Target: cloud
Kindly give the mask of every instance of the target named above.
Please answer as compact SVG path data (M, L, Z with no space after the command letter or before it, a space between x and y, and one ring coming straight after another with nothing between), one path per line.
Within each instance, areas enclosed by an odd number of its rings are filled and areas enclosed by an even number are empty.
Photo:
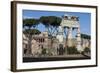
M33 19L31 18L39 19L37 17L33 17L27 16L23 16L23 19Z

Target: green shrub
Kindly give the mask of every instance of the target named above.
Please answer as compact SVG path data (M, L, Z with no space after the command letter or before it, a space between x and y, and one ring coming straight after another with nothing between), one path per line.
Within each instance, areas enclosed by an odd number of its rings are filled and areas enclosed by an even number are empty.
M41 55L48 56L52 56L52 53L50 49L48 48L43 48L41 54Z
M84 52L88 53L89 51L90 53L90 48L88 47L87 46L84 50Z
M78 52L76 47L74 46L72 47L67 47L67 53L70 54L79 54L79 52Z
M44 47L42 50L42 54L45 55L46 53L46 49Z

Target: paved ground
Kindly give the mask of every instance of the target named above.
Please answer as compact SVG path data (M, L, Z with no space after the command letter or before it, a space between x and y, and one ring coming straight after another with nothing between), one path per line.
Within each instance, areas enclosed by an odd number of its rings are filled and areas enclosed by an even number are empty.
M80 54L76 54L78 55L65 55L61 56L63 55L56 56L42 57L25 57L23 58L23 62L35 62L48 61L55 61L68 60L79 60L86 59L90 59L90 57L84 56Z

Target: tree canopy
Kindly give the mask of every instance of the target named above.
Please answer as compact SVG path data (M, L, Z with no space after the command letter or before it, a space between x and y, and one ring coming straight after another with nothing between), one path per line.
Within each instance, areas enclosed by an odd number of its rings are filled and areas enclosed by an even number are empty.
M39 20L37 19L31 18L33 19L24 19L23 22L23 28L25 26L30 27L28 28L35 27L38 23L39 25Z
M22 32L25 34L30 34L31 35L38 34L42 33L37 29L30 29L32 30L27 29Z
M81 38L87 39L91 39L91 36L86 34L81 34Z
M57 32L57 27L60 26L61 20L61 18L56 16L42 16L38 19L33 18L29 19L23 19L23 28L26 27L28 27L30 30L30 32L32 28L30 27L34 27L34 30L36 26L40 23L42 23L46 28L47 30L48 28L48 34L51 35L55 33L56 30ZM25 28L25 30L26 30L26 29Z
M43 16L41 17L40 18L40 22L46 26L50 26L49 25L56 27L54 26L59 26L61 22L61 18L60 17L52 16Z
M44 26L45 24L45 26L48 30L48 34L51 35L52 35L56 32L54 31L57 31L57 27L60 26L61 20L61 18L60 17L52 16L41 16L40 19L40 24L41 22Z

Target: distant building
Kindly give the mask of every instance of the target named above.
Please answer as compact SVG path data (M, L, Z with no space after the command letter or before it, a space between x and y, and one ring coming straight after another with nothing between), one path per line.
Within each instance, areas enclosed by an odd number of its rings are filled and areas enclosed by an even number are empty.
M22 35L23 39L23 55L27 54L28 49L28 45L29 37L28 39L27 35L24 34Z
M81 44L83 49L85 49L87 46L87 48L91 48L91 40L89 39L82 39L82 40Z
M49 37L47 32L42 32L42 33L38 35L34 35L32 36L31 47L31 52L33 56L36 56L41 55L43 49L46 49L46 53L51 53L53 55L58 55L58 50L60 47L60 45L61 43L64 49L66 44L66 41L65 37L62 43L58 42L60 41L55 37L52 37L52 42L50 36ZM28 45L29 41L28 43L29 40L27 35L23 34L23 49L24 49L23 53L24 57L27 53L28 47L29 49ZM83 49L87 47L90 48L90 42L92 42L88 39L83 39L82 37L81 44L81 45ZM72 41L72 46L75 46L76 48L77 42L76 38L73 38Z
M47 32L44 32L38 35L35 35L31 38L33 38L31 44L32 42L31 50L32 48L32 53L33 55L40 54L41 54L42 50L42 49L47 48L48 48L48 36Z
M53 55L58 55L58 51L57 50L60 46L58 45L62 44L63 48L65 48L66 42L66 38L62 38L64 39L62 43L59 42L59 39L55 38L57 37L52 37L52 42L50 37L49 37L47 32L42 32L41 34L32 36L31 47L31 51L33 56L36 56L41 55L43 49L47 49L46 50L47 53L51 53ZM29 37L28 39L27 35L23 34L23 49L24 49L23 53L24 57L27 53L29 47L28 46ZM90 48L90 46L91 40L82 38L81 43L81 45L83 49L87 47ZM77 39L75 38L73 38L72 41L72 46L75 46L76 48L77 43Z

